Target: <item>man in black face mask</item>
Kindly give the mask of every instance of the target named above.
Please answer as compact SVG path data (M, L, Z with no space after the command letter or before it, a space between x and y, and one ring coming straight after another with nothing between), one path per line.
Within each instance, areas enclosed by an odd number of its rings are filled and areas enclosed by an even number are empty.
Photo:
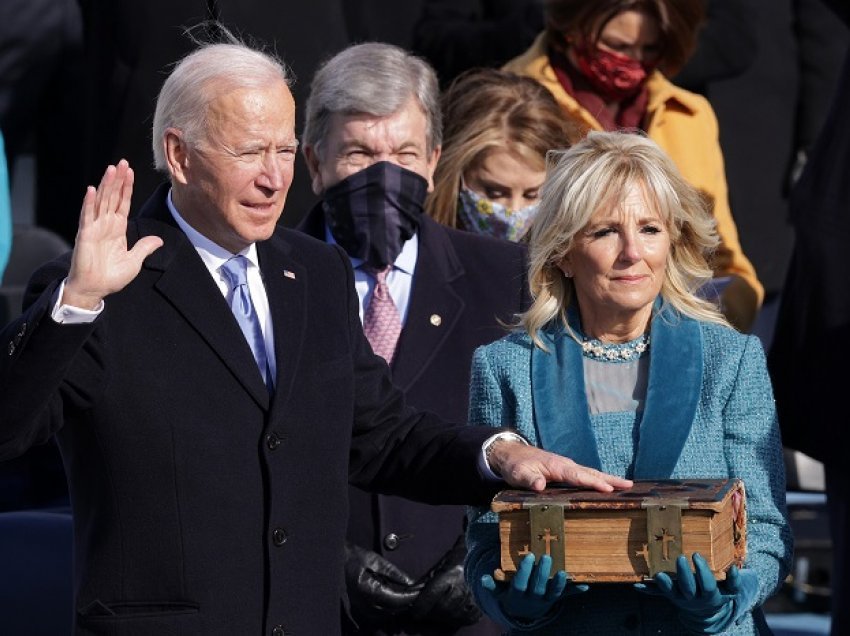
M339 244L352 259L364 328L374 350L390 362L394 383L404 390L409 403L453 421L466 421L470 364L473 349L506 333L502 325L527 306L524 247L447 228L423 215L423 204L440 154L441 128L436 74L425 62L392 45L372 43L349 47L327 62L314 77L308 102L303 144L314 192L323 199L302 221L300 229L321 239ZM349 626L350 634L497 634L501 631L478 611L462 578L464 509L456 506L433 507L352 489L346 576L352 615L358 626Z

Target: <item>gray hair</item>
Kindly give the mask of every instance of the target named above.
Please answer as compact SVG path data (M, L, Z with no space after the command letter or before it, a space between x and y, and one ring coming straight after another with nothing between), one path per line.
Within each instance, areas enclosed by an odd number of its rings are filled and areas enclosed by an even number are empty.
M569 329L566 313L574 295L574 280L565 278L558 266L572 248L576 237L588 224L597 210L620 205L631 187L640 186L648 204L653 207L667 227L671 242L661 294L664 301L686 316L719 324L728 325L716 306L700 297L697 290L713 277L708 259L719 243L715 221L703 196L684 180L674 163L657 144L641 133L591 131L584 139L566 151L549 151L546 181L541 189L539 208L529 231L529 284L534 303L520 318L519 323L530 335L537 346L545 347L537 332L552 320L559 319Z
M427 62L394 45L371 42L348 47L327 61L315 74L306 106L306 119L303 132L303 144L318 148L327 135L330 117L335 113L348 114L366 114L379 117L389 116L400 110L411 97L416 97L426 117L428 153L442 144L442 120L439 99L439 87L435 71Z
M278 81L290 84L289 74L284 64L272 55L252 48L238 41L226 43L204 44L198 49L184 57L176 66L165 81L157 99L152 132L152 143L155 168L161 171L168 171L163 142L164 132L169 128L180 129L187 144L195 144L204 137L207 127L207 108L215 97L223 92L247 88L261 88Z

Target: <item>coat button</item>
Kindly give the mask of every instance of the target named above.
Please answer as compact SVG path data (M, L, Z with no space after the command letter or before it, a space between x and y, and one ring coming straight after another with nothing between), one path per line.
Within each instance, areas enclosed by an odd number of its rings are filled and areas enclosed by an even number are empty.
M281 528L278 528L273 531L272 536L273 542L275 546L279 547L283 545L288 540L288 536L285 530Z
M268 449L272 451L276 450L281 444L281 440L279 436L275 433L270 433L266 438L266 444Z
M285 631L282 625L276 625L272 630L271 632L272 636L285 636Z
M388 533L384 538L383 543L385 548L389 550L394 550L398 547L400 540L399 536L394 533Z

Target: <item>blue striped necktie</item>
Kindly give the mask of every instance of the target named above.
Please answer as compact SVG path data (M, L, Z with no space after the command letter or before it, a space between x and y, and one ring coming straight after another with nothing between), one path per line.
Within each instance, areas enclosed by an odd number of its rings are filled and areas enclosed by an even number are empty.
M222 265L220 270L226 279L232 290L230 306L233 313L250 347L263 379L267 386L271 387L269 380L269 367L264 338L257 314L251 298L247 280L247 270L248 260L242 255L232 257Z

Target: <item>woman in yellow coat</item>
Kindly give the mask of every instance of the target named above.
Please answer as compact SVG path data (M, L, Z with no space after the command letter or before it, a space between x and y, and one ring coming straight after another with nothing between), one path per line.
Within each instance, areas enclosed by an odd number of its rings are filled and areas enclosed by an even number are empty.
M546 28L528 51L506 64L504 69L535 78L551 91L581 136L589 130L641 129L670 155L684 177L712 203L721 245L712 262L724 313L731 323L744 332L751 328L763 298L763 289L749 260L743 253L729 205L726 179L716 117L706 98L675 86L667 78L679 70L693 50L702 15L702 0L546 0Z

